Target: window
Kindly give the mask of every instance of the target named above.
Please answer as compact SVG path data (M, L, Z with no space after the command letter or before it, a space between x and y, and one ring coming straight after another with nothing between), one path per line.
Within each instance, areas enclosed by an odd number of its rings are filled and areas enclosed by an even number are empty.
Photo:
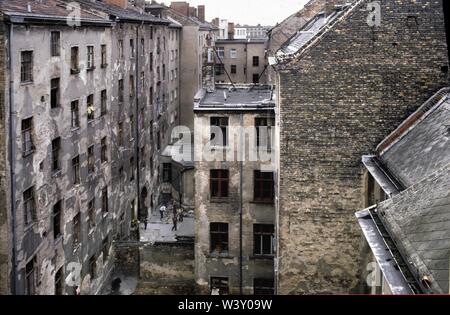
M56 172L60 170L60 163L59 159L61 143L61 138L59 137L57 138L55 138L52 142L52 169L55 173Z
M73 219L72 224L73 222L73 247L74 249L77 248L80 243L81 239L81 215L79 212Z
M135 56L134 43L134 39L130 39L130 58L134 58Z
M224 58L225 56L225 51L224 47L216 47L216 53L219 57L220 58Z
M211 138L210 138L212 146L227 146L228 144L227 134L228 124L228 117L211 117L210 122L210 132Z
M26 295L35 295L36 291L37 277L37 271L36 273L37 265L37 261L36 257L34 257L27 263L25 268L26 284Z
M130 159L130 182L134 181L135 177L134 167L135 165L134 161L134 157L133 155Z
M159 56L160 53L160 49L161 51L160 46L161 43L160 42L160 37L157 37L157 53Z
M34 150L33 138L32 133L32 129L33 123L32 118L30 118L22 120L21 128L22 130L22 145L23 155L25 156L31 154Z
M95 253L89 260L89 274L91 278L91 280L95 278L96 276L96 263L97 259Z
M105 45L101 45L101 68L105 68L107 65L107 46Z
M118 98L120 103L123 103L124 99L124 84L123 79L120 79L118 82Z
M174 50L171 50L170 55L170 60L173 61L174 59Z
M130 140L131 142L134 138L135 128L135 122L134 115L130 115Z
M101 116L104 116L107 112L107 90L102 90L101 93Z
M211 170L210 173L210 192L211 198L224 198L228 197L229 189L229 171L227 170Z
M224 277L211 277L210 289L212 293L214 289L215 290L218 290L219 295L228 295L229 293L229 291L228 278Z
M175 71L175 80L177 78L178 74L178 68L176 68Z
M77 156L72 159L72 164L73 180L73 184L75 185L80 184L80 161L79 156Z
M253 82L254 84L258 84L259 82L259 74L253 74Z
M154 170L154 165L153 156L151 156L150 159L150 175L153 176Z
M141 54L142 56L145 55L145 42L144 38L141 38Z
M106 187L104 187L102 191L102 211L103 213L107 213L109 211L108 202L108 188Z
M96 219L95 202L95 198L94 198L90 200L88 204L88 216L89 230L91 231L95 228L96 224Z
M87 97L87 118L88 122L93 121L95 117L95 115L94 110L95 112L94 103L94 95L92 94Z
M256 134L256 143L257 147L264 147L270 152L272 148L272 142L273 126L275 125L275 121L274 118L256 118L255 120Z
M51 108L55 108L59 107L60 101L60 79L58 78L56 78L51 80L51 87L50 100Z
M154 100L153 93L153 87L150 87L150 96L149 94L150 105L153 105L153 98Z
M107 154L107 138L105 137L104 136L101 140L101 163L104 163L108 161Z
M162 67L162 72L163 80L167 79L166 78L166 67L164 63Z
M230 49L230 58L234 59L237 58L237 50L235 49Z
M145 129L145 112L144 108L141 108L140 111L140 129L143 130Z
M63 267L62 267L56 272L55 277L55 295L63 295Z
M174 70L171 70L170 75L170 81L173 81L174 79Z
M122 60L124 57L123 42L123 40L119 40L118 42L119 58L120 59Z
M141 72L140 79L140 84L141 90L143 90L145 85L145 72Z
M117 135L119 147L120 146L124 145L123 144L123 122L119 122L118 125L118 133Z
M87 157L88 161L87 165L88 169L88 174L93 174L95 171L95 158L94 149L94 145L88 147Z
M253 66L255 67L259 66L259 56L253 56Z
M72 47L71 50L71 74L76 74L80 72L79 69L79 51L78 47Z
M261 202L267 202L272 203L274 200L274 179L273 172L268 172L254 171L254 201Z
M24 51L22 52L21 53L21 81L22 83L31 82L33 81L33 51Z
M31 187L23 192L23 203L24 219L25 225L28 225L35 221L36 221L36 212L34 194L34 187Z
M146 166L146 150L145 143L140 149L140 154L141 160L140 158L141 164L141 168L145 168Z
M265 224L254 224L254 255L274 255L274 226Z
M231 74L236 74L237 73L237 69L236 65L231 65Z
M157 134L157 150L160 150L161 148L161 133L158 129Z
M51 57L60 56L60 32L56 31L52 31L54 32L51 32Z
M150 71L153 71L153 53L150 53Z
M172 167L171 163L163 163L163 168L162 177L163 183L171 183L172 181Z
M87 46L87 70L93 70L95 68L94 65L94 46Z
M109 247L110 249L109 242L109 236L108 236L103 240L102 244L103 262L105 263L107 260L109 256Z
M61 235L61 206L62 202L60 201L58 201L53 207L53 232L54 240L58 239Z
M157 70L157 81L160 81L161 80L160 73L160 68L158 65Z
M272 279L254 279L254 285L253 283L254 291L254 295L274 295L274 280Z
M80 127L79 116L79 101L77 100L71 102L71 120L72 128L78 128Z
M210 223L210 230L211 248L210 246L211 253L216 254L227 253L228 251L228 223Z
M131 100L134 96L135 89L134 82L134 77L132 74L129 78L129 96Z
M225 72L225 68L224 64L216 64L215 67L215 75L223 75Z

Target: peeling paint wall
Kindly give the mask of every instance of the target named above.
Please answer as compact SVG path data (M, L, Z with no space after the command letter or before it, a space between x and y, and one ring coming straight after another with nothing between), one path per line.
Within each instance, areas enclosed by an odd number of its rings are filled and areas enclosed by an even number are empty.
M228 277L230 294L239 294L239 242L240 238L239 219L240 197L240 162L234 161L217 162L197 161L195 175L195 218L196 222L195 233L195 271L197 284L201 293L209 295L210 277ZM242 232L243 252L243 294L253 294L253 278L274 279L274 269L273 258L268 257L258 258L254 256L253 241L253 224L275 224L275 215L274 204L267 204L255 203L253 197L254 187L254 170L261 170L261 162L248 162L248 156L243 165L243 208L243 228ZM238 112L213 112L195 112L195 125L200 127L201 132L196 131L194 145L196 152L203 152L205 144L210 141L209 125L211 117L229 117L228 131L231 132L241 126L241 118ZM210 222L228 223L228 255L224 257L219 257L211 253L210 242ZM229 197L216 201L210 199L210 173L211 169L229 169ZM244 112L242 125L246 128L255 126L255 117L270 117L273 113L265 111L259 112ZM230 137L230 147L234 148L239 138Z

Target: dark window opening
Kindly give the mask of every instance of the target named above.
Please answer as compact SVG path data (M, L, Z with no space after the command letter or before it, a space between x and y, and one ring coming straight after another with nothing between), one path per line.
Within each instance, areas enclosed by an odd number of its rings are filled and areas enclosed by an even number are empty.
M63 267L62 267L56 272L55 277L55 295L63 295Z
M228 278L224 277L211 277L211 281L210 286L211 293L214 293L214 291L218 291L217 293L220 295L228 295L229 293L229 285Z
M109 211L108 202L108 189L106 186L102 191L102 211L103 213L107 213Z
M236 74L237 72L237 66L235 65L231 65L231 74Z
M52 141L52 168L53 172L56 172L60 170L60 154L61 142L61 138L59 137Z
M259 56L253 56L253 66L259 66Z
M25 268L26 284L26 295L35 295L36 291L37 279L37 271L36 273L37 265L37 261L36 257L34 257L27 263Z
M101 163L104 163L108 161L107 154L107 138L105 137L104 136L101 140Z
M254 254L257 255L270 255L270 256L274 254L274 226L265 224L255 224L253 228L254 228Z
M71 74L76 74L80 72L79 67L79 51L78 47L72 47L71 50Z
M59 238L61 235L61 206L62 202L60 201L58 201L53 207L53 235L55 240Z
M229 171L227 170L211 170L210 173L210 192L211 198L224 198L228 197L229 177Z
M93 121L95 117L95 115L94 110L95 112L94 103L94 95L92 94L87 97L87 116L88 122Z
M172 167L171 163L163 163L163 173L162 171L163 179L163 183L171 183L172 181Z
M212 254L220 254L227 253L228 251L228 224L226 223L210 223L210 250Z
M58 78L56 78L51 80L51 87L50 100L51 108L56 108L60 106L60 79Z
M33 152L35 148L34 147L33 141L32 130L33 123L32 118L30 118L22 120L22 127L21 125L22 133L22 148L23 154L24 156L28 155Z
M88 148L87 157L88 161L88 174L93 174L95 171L95 160L94 145L93 145Z
M79 156L77 156L72 159L73 183L75 185L80 184L80 161Z
M73 247L74 249L77 248L80 243L81 239L81 215L79 212L73 219L72 224L73 222Z
M273 172L268 172L254 171L254 201L261 202L265 202L272 203L274 200L274 176Z
M34 194L34 187L31 187L23 192L24 214L24 220L26 225L28 225L36 221L36 212Z
M211 117L210 122L211 131L210 132L211 138L210 136L211 144L214 146L224 146L224 147L228 145L228 136L227 132L228 128L228 117ZM218 136L219 130L220 129L221 136L220 138L220 133ZM222 143L219 139L222 138Z
M107 112L107 90L102 90L101 93L101 116L104 116Z

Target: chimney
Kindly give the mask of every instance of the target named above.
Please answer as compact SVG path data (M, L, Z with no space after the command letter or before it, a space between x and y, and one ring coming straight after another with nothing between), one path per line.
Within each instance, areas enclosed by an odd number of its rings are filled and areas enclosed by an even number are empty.
M187 2L183 1L177 1L175 2L171 2L170 8L171 8L177 12L185 16L189 16L189 5Z
M204 23L205 21L205 5L199 5L198 8L198 19L202 22Z
M126 9L128 4L128 0L104 0L105 3L121 7L122 8Z
M189 16L192 17L197 17L197 8L193 7L189 7Z
M230 22L228 24L228 38L230 39L234 39L235 27L234 23Z

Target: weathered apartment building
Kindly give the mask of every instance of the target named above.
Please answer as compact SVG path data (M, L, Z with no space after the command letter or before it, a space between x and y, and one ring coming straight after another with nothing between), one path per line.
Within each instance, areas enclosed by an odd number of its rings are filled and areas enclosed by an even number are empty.
M270 87L244 84L234 86L217 84L212 92L204 90L194 105L196 131L194 144L195 158L195 223L195 277L200 292L206 294L217 291L221 294L274 294L275 218L275 184L276 173L270 158L273 147L275 95ZM263 159L261 154L267 154L268 158Z
M448 16L443 9L443 1L380 1L379 19L373 15L378 13L364 0L334 7L327 6L325 10L314 15L272 56L276 74L277 96L277 122L280 131L276 210L278 224L276 229L277 247L277 292L281 294L362 292L367 289L363 275L366 269L361 253L367 250L367 244L361 242L361 232L353 214L367 205L367 185L372 184L360 156L375 152L376 146L405 119L439 89L448 85L448 54L445 27ZM386 198L380 191L380 201Z
M215 54L215 79L217 83L244 83L265 84L267 81L267 75L266 71L267 67L266 44L266 40L256 39L233 39L223 40L221 39L216 41Z
M70 1L48 0L39 2L19 1L2 1L2 66L1 114L2 134L1 251L1 293L28 294L76 294L77 289L83 294L97 294L106 283L114 266L113 242L129 239L137 233L137 219L159 202L158 179L160 151L170 134L173 116L177 115L177 82L170 74L178 62L174 52L178 48L179 28L169 21L146 14L126 1Z
M449 273L450 264L449 219L450 192L449 187L450 157L449 134L450 118L449 88L447 86L435 94L380 143L372 154L363 156L362 160L368 172L369 179L367 187L367 208L358 212L356 216L373 255L368 262L376 262L367 278L372 282L371 293L398 294L448 294L450 282ZM381 188L382 203L369 200L377 197L377 187Z
M271 28L267 26L258 25L254 26L244 25L237 24L234 29L234 39L253 39L268 40L268 36L267 33Z

